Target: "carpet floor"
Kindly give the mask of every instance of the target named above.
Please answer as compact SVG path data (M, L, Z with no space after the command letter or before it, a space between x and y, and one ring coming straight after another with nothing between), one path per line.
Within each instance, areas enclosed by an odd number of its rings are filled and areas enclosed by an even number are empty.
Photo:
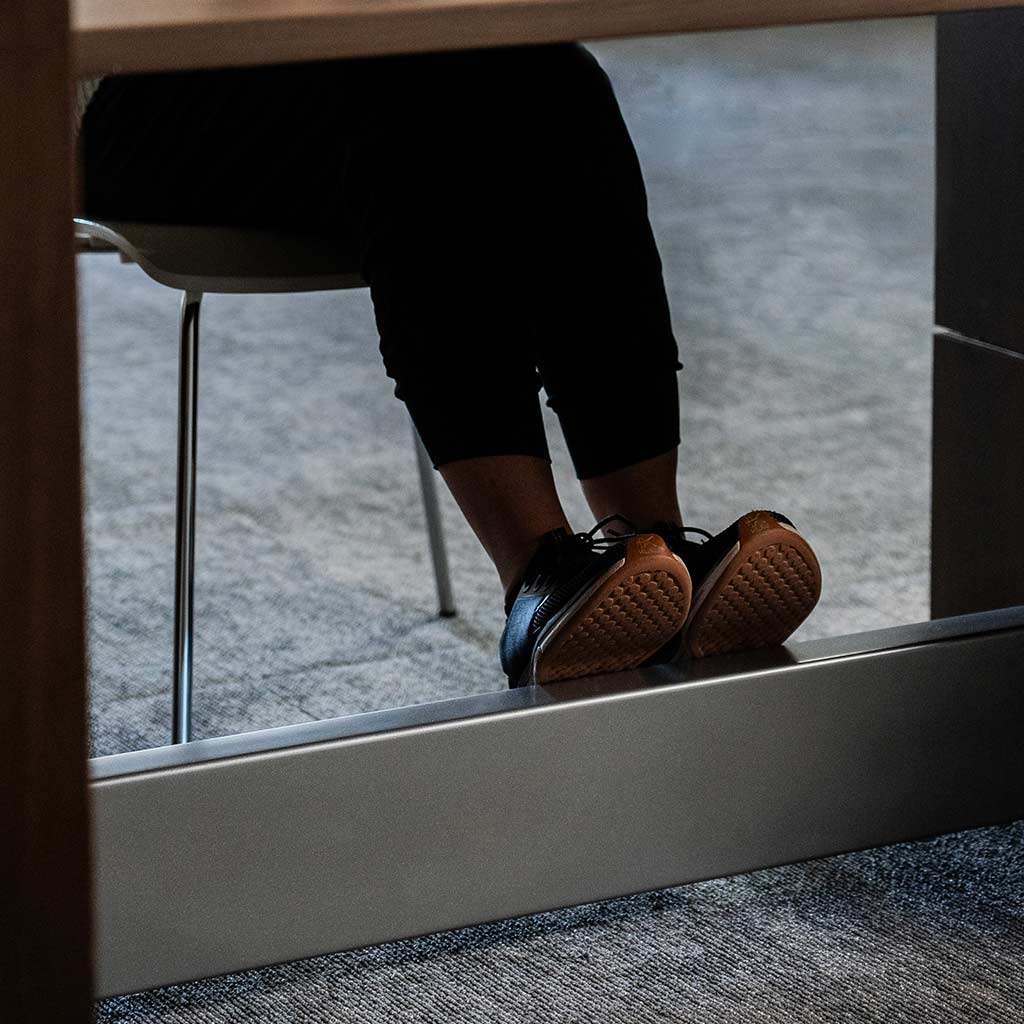
M823 602L798 636L810 638L927 619L933 131L933 23L923 19L608 43L592 47L615 83L644 168L684 363L681 492L689 521L717 530L752 506L786 510L813 540L826 572ZM1016 824L774 869L106 1001L97 1011L101 1022L304 1021L940 1022L1024 1020L1024 825ZM195 720L201 738L501 688L495 650L502 622L498 584L479 547L446 497L445 511L459 617L437 619L408 422L380 367L368 296L357 292L287 297L212 296L205 305L201 355ZM110 256L81 259L91 662L91 745L96 755L159 745L169 736L177 296ZM576 526L590 525L553 422L556 477Z

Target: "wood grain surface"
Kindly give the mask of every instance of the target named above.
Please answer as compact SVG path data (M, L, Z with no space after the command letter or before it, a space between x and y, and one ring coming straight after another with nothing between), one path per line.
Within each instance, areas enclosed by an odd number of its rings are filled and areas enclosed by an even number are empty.
M394 0L392 0L73 0L75 66L79 73L273 63L363 55L775 25L834 20L890 17L1007 6L1004 0Z
M0 434L0 719L5 733L0 748L0 920L0 984L3 1021L82 1022L91 1021L90 894L86 792L85 661L79 419L79 387L71 224L71 151L69 121L69 41L67 0L4 0L0 26Z

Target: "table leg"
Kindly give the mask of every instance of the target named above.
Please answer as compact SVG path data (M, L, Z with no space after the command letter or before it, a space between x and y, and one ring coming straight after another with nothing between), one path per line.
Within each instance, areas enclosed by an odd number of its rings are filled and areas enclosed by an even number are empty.
M89 840L86 799L85 664L78 371L71 233L71 151L69 133L69 29L67 0L4 0L0 26L0 573L0 761L0 806L4 935L0 964L5 1020L91 1021L90 902Z
M1020 543L1024 494L1024 205L1024 36L1024 10L1009 10L943 15L938 19L937 102L936 332L933 395L932 614L937 617L1024 604L1024 544Z

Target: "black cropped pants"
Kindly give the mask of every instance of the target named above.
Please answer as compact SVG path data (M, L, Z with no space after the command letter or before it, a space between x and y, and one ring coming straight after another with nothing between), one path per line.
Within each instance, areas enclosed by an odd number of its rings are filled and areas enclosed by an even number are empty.
M592 56L580 46L559 45L237 69L118 76L105 79L85 114L82 142L85 214L113 219L276 228L334 238L370 285L384 362L436 465L484 455L519 454L548 457L538 395L541 384L557 412L579 477L594 477L665 452L678 444L677 352L639 164L609 81Z

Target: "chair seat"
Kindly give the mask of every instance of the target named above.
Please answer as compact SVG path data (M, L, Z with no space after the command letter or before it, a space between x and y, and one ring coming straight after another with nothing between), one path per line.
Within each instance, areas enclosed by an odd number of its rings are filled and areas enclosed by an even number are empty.
M90 248L114 248L159 283L187 292L225 293L307 292L367 287L356 270L357 258L342 242L321 237L268 230L218 226L153 224L140 222L104 221L74 218L75 236Z

